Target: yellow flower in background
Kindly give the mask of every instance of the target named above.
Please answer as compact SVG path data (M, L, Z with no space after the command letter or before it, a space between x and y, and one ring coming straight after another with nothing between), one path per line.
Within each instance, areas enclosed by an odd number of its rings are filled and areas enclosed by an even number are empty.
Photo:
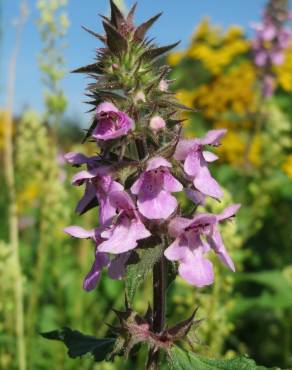
M171 52L173 53L168 54L167 58L167 62L170 66L174 66L178 64L183 58L185 55L186 54L182 51L177 51L175 52Z
M221 28L218 26L212 26L211 27L209 18L204 18L199 24L195 30L193 35L192 38L192 43L196 42L199 40L203 40L207 43L209 44L216 45L220 42L220 38Z
M18 210L19 214L22 214L26 207L32 207L32 205L37 198L40 192L40 187L38 186L39 184L35 181L26 186L21 192L17 194L17 198Z
M246 137L243 132L237 132L234 130L229 130L226 135L226 136L221 139L222 144L217 148L217 152L222 160L228 162L233 165L237 166L242 164L246 161L253 165L257 167L261 164L261 139L259 135L254 135L249 144L249 138Z
M286 173L289 178L292 178L292 154L291 154L287 156L285 161L282 166L282 170Z
M207 69L212 73L216 75L220 74L223 68L229 64L234 58L237 55L246 53L250 48L250 42L243 38L243 32L239 27L231 26L223 35L219 27L210 27L208 20L204 20L198 27L198 28L194 35L191 45L187 51L187 56L201 61L205 68Z
M245 62L232 68L226 74L218 76L219 77L209 84L201 85L197 90L192 93L192 99L194 106L202 111L202 113L207 119L220 120L225 113L230 111L240 116L244 116L249 112L254 112L256 109L256 94L254 90L254 86L256 79L256 72L253 66L250 62Z
M188 107L193 107L193 101L195 97L195 92L183 89L181 90L179 90L176 95L177 98L181 103L182 104Z
M244 36L244 32L242 28L240 26L236 25L231 25L227 30L223 36L223 41L226 42L234 41L236 39L241 38Z
M289 92L292 91L292 42L291 40L291 45L290 47L286 49L284 62L282 64L278 66L274 66L274 69L278 83L284 90Z

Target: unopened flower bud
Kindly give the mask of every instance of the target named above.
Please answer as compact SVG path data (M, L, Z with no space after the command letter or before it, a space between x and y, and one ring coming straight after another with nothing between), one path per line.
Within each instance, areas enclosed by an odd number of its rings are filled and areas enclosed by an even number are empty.
M162 79L159 83L159 86L158 87L160 91L164 92L168 90L168 82L166 80Z
M162 117L158 116L153 116L150 121L150 124L149 124L152 131L156 132L164 129L166 125L166 123Z
M138 91L135 95L133 101L134 99L134 103L136 104L141 101L141 102L145 102L146 100L146 99L145 95L143 91Z

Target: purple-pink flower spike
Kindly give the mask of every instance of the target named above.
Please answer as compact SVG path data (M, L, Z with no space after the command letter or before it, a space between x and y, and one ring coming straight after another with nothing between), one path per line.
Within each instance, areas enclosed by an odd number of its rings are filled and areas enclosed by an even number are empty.
M275 66L283 64L285 57L285 51L289 45L292 34L291 30L284 24L291 19L287 7L287 3L277 0L270 0L268 3L264 12L262 22L254 25L253 27L256 33L255 37L252 41L252 46L254 58L254 64L260 69L262 76L262 96L266 98L270 97L273 93L276 87L276 81L273 74L273 66Z
M222 189L211 173L210 165L218 159L212 148L218 146L226 133L225 129L208 131L204 136L186 140L181 135L182 123L181 112L186 108L178 104L174 95L169 93L171 82L166 79L168 67L157 67L155 60L177 44L158 49L144 39L147 30L158 16L138 27L133 24L134 7L126 18L111 1L111 19L104 18L105 36L98 35L98 39L104 42L104 48L98 48L95 64L80 68L75 72L85 72L94 78L94 83L90 84L88 96L92 99L92 122L84 139L90 139L92 148L91 156L80 153L71 152L64 156L67 162L80 170L73 176L72 185L84 187L84 194L76 208L77 213L82 214L98 206L98 221L89 232L78 226L70 226L64 231L73 237L90 239L94 246L92 266L84 280L83 287L88 291L95 288L104 269L112 279L128 279L130 267L138 261L153 271L153 308L155 313L153 317L153 331L160 332L164 325L164 305L162 296L165 291L165 273L167 265L178 266L178 274L191 285L202 287L214 283L213 265L209 258L212 250L229 270L235 271L235 265L224 244L220 232L220 224L236 214L239 205L228 206L221 214L196 213L188 214L180 202L182 192L194 206L203 205L208 196L220 201L224 194ZM258 30L264 39L274 39L276 30L272 27ZM280 42L285 43L283 36Z
M157 48L152 41L145 37L148 30L161 14L156 15L138 27L134 25L135 4L125 17L112 0L110 17L102 17L105 35L86 30L104 44L98 48L94 63L78 69L74 72L87 73L94 80L88 87L86 95L91 106L92 121L82 141L90 140L91 155L69 151L65 156L67 162L78 169L72 179L72 185L84 187L84 194L77 205L76 212L81 215L98 207L98 211L93 214L95 221L89 231L77 225L68 226L64 231L74 238L89 239L93 247L91 266L83 281L83 288L87 291L95 290L104 272L112 279L125 279L125 311L115 311L120 322L118 327L111 327L115 334L114 345L108 352L113 356L123 351L128 354L134 345L143 342L149 347L147 369L159 369L159 352L163 350L169 355L173 343L186 338L194 320L195 313L188 319L169 329L165 326L166 295L168 272L173 271L191 285L201 288L214 283L213 262L209 259L212 252L231 271L235 271L235 265L224 244L220 231L220 224L234 216L239 208L238 204L231 205L218 214L198 213L197 206L205 204L206 198L210 197L220 201L224 195L222 188L213 176L212 163L219 159L212 149L220 144L221 139L226 133L225 129L208 131L204 136L186 140L182 137L182 112L190 108L180 105L171 91L171 82L166 78L170 67L155 63L159 57L175 47L177 43ZM132 306L135 294L142 281L147 278L152 271L153 300L145 316L141 316L133 311ZM258 31L263 39L272 40L278 35L276 29L270 26ZM280 62L281 54L277 48L270 60ZM268 55L258 53L258 63L265 63ZM282 48L286 44L283 33L279 39ZM186 196L193 207L185 206ZM271 89L271 81L266 79L267 89Z

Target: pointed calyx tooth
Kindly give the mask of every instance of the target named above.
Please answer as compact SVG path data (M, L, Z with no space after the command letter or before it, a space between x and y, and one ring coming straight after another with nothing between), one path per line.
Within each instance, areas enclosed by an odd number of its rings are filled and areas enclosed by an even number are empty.
M160 16L162 15L162 12L154 16L150 18L150 19L143 23L139 26L137 28L135 31L134 35L134 39L137 41L142 41L144 38L146 34L146 33Z
M180 42L180 41L177 42L172 44L157 48L150 48L143 53L143 57L146 59L150 59L151 60L155 59L159 57L165 53L176 47Z
M117 28L119 27L119 25L126 21L123 14L117 6L113 0L110 0L111 14L111 18L110 22Z
M135 13L137 6L137 2L135 3L134 4L130 10L127 16L127 22L128 24L132 24L133 26L133 22Z
M81 26L84 30L101 41L104 42L106 41L106 38L104 36L97 33L91 30L84 26Z
M103 74L104 72L104 71L103 67L101 63L95 63L82 67L78 68L72 71L72 73L86 73Z
M127 40L119 33L117 29L116 29L109 23L105 21L103 23L104 30L105 28L107 44L110 50L113 54L118 55L123 51L127 51L128 44Z
M196 308L193 313L189 318L185 320L180 322L172 327L167 329L164 333L171 338L173 342L179 340L184 339L187 335L191 329L194 324L198 325L203 320L194 320L194 319L199 307L196 307Z

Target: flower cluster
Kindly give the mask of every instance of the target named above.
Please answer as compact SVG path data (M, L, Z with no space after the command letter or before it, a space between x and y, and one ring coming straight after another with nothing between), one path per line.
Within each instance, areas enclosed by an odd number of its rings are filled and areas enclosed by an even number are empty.
M275 88L275 79L272 72L272 67L282 65L285 58L285 51L289 45L289 42L292 34L290 30L285 27L285 23L289 18L289 14L277 0L270 0L264 13L262 22L254 25L254 28L256 32L256 36L252 41L252 45L254 56L254 61L255 65L263 69L262 92L263 96L267 97L271 96Z
M97 63L81 68L77 72L86 72L95 77L97 82L90 87L94 114L92 124L86 136L98 145L98 155L88 157L80 153L68 153L65 157L68 162L74 166L86 166L74 176L71 184L78 186L85 185L85 194L77 205L76 211L81 214L98 205L99 209L99 226L89 231L77 226L69 226L64 231L76 238L90 238L94 244L94 259L92 267L84 281L84 288L91 291L96 285L103 269L107 267L110 278L121 279L126 272L127 265L138 249L152 248L156 245L149 245L153 239L158 240L166 259L179 262L179 275L188 282L199 287L211 284L214 280L212 263L207 257L212 249L227 267L234 271L234 265L224 246L219 229L219 224L235 215L240 205L232 205L218 215L210 214L184 214L174 193L184 192L195 205L203 204L207 196L220 200L223 196L223 191L211 174L208 164L217 160L217 156L207 148L219 145L221 139L226 133L225 129L211 130L202 138L186 140L181 137L181 121L178 110L187 108L179 105L175 98L168 90L169 83L165 76L169 69L164 67L158 69L153 62L158 56L176 45L158 48L143 39L145 32L158 17L154 17L136 28L133 23L134 6L125 18L112 1L112 12L111 19L103 18L106 35L102 36L90 31L96 37L104 42L106 47L98 50Z
M174 66L180 62L183 58L188 57L200 61L206 69L215 75L219 75L222 71L236 56L245 54L249 50L250 46L249 41L245 40L243 32L239 27L231 26L224 34L219 27L212 27L209 23L208 19L204 19L199 25L193 36L191 46L184 52L180 51L172 53L168 56L168 60L169 64Z
M77 212L82 213L94 202L99 202L99 227L89 231L77 226L66 227L65 232L77 238L91 238L95 244L95 259L92 267L84 282L84 289L89 290L94 288L98 280L103 267L107 267L110 278L119 279L124 275L125 265L130 256L130 251L138 247L140 240L148 238L151 234L146 225L167 223L169 236L175 238L174 242L165 250L165 255L170 261L175 260L180 262L179 272L182 278L197 286L204 286L212 283L214 278L211 262L204 256L210 249L214 250L219 257L230 269L234 271L234 265L224 246L217 227L218 223L233 216L238 209L238 205L229 206L223 213L218 215L206 214L198 214L191 219L181 217L178 213L178 200L170 193L185 191L188 197L196 204L202 204L206 196L219 199L224 195L219 185L211 175L207 164L216 160L217 156L203 147L210 145L218 145L221 137L225 134L226 130L213 130L208 132L204 138L200 139L187 140L181 139L177 144L173 159L182 163L184 171L184 179L187 183L185 188L171 173L172 164L165 158L161 156L151 158L145 164L145 169L139 173L138 178L129 189L125 190L123 185L113 179L114 169L104 164L102 158L97 156L87 157L80 153L68 153L65 157L73 166L87 165L87 170L83 170L74 175L72 183L76 185L85 184L85 193L77 206ZM121 112L111 103L102 103L96 108L98 124L91 137L101 141L122 137L132 127L133 121L125 112ZM110 107L111 111L100 111L104 109Z

